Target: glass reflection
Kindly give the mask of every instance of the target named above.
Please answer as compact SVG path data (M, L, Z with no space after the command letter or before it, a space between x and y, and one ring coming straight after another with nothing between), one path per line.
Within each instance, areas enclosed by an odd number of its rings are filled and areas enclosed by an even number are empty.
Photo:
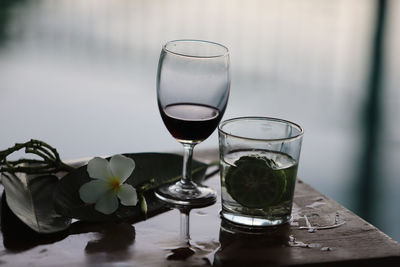
M274 266L279 265L290 256L291 251L288 244L290 239L290 225L289 223L278 226L274 226L258 230L240 226L231 223L225 220L221 221L219 240L221 246L215 255L213 265L218 266L245 266L243 265L252 266L265 266L270 264ZM283 249L285 247L288 249Z

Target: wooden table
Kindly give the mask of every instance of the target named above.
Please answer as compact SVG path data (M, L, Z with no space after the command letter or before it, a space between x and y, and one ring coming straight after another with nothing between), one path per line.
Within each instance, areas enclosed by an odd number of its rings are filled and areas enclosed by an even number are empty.
M281 226L269 228L267 231L250 233L220 219L219 213L221 206L220 201L209 207L192 210L190 214L190 222L191 248L178 245L180 216L177 210L168 211L133 225L125 223L115 223L93 224L78 222L73 223L68 231L60 234L37 235L15 223L16 229L21 229L6 238L1 235L0 265L7 266L176 266L292 266L311 265L336 266L400 266L400 244L334 201L324 196L307 184L298 179L296 186L292 223ZM217 158L216 151L198 151L195 155L200 160L212 160ZM315 230L299 229L307 226L306 218L313 227L324 227L336 223L342 225L336 228ZM216 174L205 183L219 190L219 175ZM2 219L13 219L10 211L3 208Z

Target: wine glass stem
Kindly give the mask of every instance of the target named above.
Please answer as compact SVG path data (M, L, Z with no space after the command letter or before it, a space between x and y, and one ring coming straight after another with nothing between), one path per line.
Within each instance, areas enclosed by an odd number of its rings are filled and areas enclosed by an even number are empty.
M183 164L182 177L180 182L183 188L186 189L195 189L196 185L193 183L192 178L192 162L193 150L195 145L193 144L183 144L184 150L183 160Z

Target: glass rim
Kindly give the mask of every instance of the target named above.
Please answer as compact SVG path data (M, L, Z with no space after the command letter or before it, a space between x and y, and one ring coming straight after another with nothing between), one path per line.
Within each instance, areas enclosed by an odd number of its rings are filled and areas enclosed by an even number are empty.
M203 59L216 58L223 57L229 55L229 49L225 46L221 44L215 42L203 40L191 39L178 39L176 40L172 40L165 43L162 48L166 53L169 53L180 56L192 58L205 58ZM179 53L171 50L167 48L168 45L174 43L180 43L183 42L196 42L210 44L218 46L224 49L226 51L223 53L216 53L216 55L206 56L196 55L192 55L183 53Z
M291 141L294 140L301 138L304 134L304 130L299 124L292 122L288 120L270 117L254 116L246 116L244 117L237 117L225 120L221 122L218 126L218 131L226 135L237 138L242 139L254 141L273 142ZM226 131L222 129L226 124L237 121L241 121L239 120L260 120L285 123L290 125L293 127L297 128L300 132L296 135L291 137L275 138L255 138L242 136L226 132Z

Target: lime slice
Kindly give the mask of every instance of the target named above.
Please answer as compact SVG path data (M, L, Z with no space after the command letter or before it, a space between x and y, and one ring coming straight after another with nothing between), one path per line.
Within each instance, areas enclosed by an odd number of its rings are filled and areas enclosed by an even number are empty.
M274 161L264 157L250 156L243 156L233 164L237 165L229 168L225 178L225 182L227 191L234 200L243 206L250 208L266 208L278 204L286 188L286 176L284 170L274 169L276 165Z

